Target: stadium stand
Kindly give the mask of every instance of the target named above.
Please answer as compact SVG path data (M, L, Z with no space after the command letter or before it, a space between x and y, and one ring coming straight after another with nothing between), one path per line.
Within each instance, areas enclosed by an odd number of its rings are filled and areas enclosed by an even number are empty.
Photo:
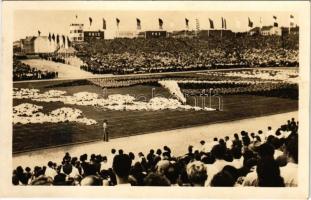
M118 74L141 73L180 71L208 69L242 67L275 67L298 66L298 35L278 36L246 36L248 35L236 36L232 35L227 37L211 37L202 39L198 38L152 38L148 39L138 38L133 39L119 38L112 40L108 40L85 43L80 43L73 45L78 52L77 55L83 60L85 64L81 66L81 69L97 74L110 73Z
M14 58L13 61L13 81L33 80L48 79L58 78L58 72L46 71L37 70L37 69L21 62L21 61Z
M266 131L260 130L256 133L250 133L243 131L239 134L235 133L233 137L215 138L211 141L206 141L202 138L197 147L189 146L187 154L180 156L174 156L171 149L167 146L156 150L152 149L145 155L142 151L134 154L133 152L125 153L121 148L120 150L112 149L110 154L105 156L93 154L89 155L85 153L79 157L72 157L67 151L60 164L50 160L46 166L37 166L33 168L18 166L13 172L12 181L13 185L76 185L113 186L117 185L132 186L201 186L222 187L245 186L268 187L290 187L298 185L297 177L298 165L298 122L293 118L279 128L273 131L270 126Z

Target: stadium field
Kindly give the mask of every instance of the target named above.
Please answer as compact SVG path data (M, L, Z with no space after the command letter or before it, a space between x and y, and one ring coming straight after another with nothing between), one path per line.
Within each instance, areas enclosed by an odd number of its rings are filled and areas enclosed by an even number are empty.
M13 125L13 153L16 153L52 147L93 141L101 139L101 127L103 120L108 120L110 138L115 138L173 129L181 128L205 124L209 124L253 117L293 111L298 110L298 101L292 99L247 95L232 95L228 96L223 96L223 111L195 111L173 110L149 111L124 111L104 110L100 108L89 106L67 105L60 102L52 102L48 103L42 102L36 102L29 99L13 99L13 106L26 102L43 106L44 114L60 107L72 107L80 109L87 118L95 119L99 124L89 126L73 122L33 124L24 125L20 124ZM74 85L67 81L48 82L18 83L14 83L14 87L29 88L39 88L41 92L53 89L66 91L69 94L86 91L96 93L101 95L103 91L100 87L86 83ZM157 85L137 85L128 87L112 88L107 90L108 94L129 94L133 96L144 96L148 101L152 95L152 88L155 88L154 94L166 97L170 96L169 92L165 89ZM218 108L218 98L212 97L212 108ZM188 104L194 105L194 97L188 97ZM202 103L202 97L197 97L196 101L200 106ZM208 106L208 97L205 100Z

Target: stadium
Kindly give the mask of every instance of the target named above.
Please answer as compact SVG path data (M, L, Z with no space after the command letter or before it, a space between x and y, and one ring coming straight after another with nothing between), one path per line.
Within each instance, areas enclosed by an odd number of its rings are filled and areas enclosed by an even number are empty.
M271 15L271 24L255 24L253 17L247 17L247 31L234 31L227 27L227 18L220 16L219 29L215 18L208 18L208 28L202 28L200 19L183 18L184 28L180 30L167 30L167 19L156 17L157 28L143 29L143 18L134 18L135 31L122 30L123 19L117 17L112 21L102 17L100 28L94 26L95 18L91 16L81 22L78 14L66 29L68 34L55 33L50 29L44 36L39 29L37 36L29 36L15 41L13 47L13 166L12 185L97 185L112 186L124 184L130 186L199 186L224 187L245 186L268 187L297 187L298 152L299 42L299 26L294 22L295 16L288 14L289 26L281 26L277 16ZM115 33L114 38L106 38L110 25L114 23Z

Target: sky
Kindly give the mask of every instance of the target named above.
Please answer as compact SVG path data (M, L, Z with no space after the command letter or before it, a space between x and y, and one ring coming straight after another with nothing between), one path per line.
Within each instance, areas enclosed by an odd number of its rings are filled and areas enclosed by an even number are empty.
M290 22L290 15L294 15L294 23L298 24L298 17L295 13L274 11L260 12L251 12L245 11L241 12L233 11L188 11L136 11L88 10L84 11L78 10L46 10L42 11L38 10L16 10L14 14L14 41L24 38L27 36L36 36L39 30L43 36L51 33L63 35L69 35L69 25L72 23L84 23L84 30L102 30L103 17L106 21L107 28L105 32L105 38L110 39L114 37L117 31L116 18L120 19L119 31L136 31L136 18L141 19L141 31L148 30L159 30L158 19L160 18L164 21L163 29L168 31L179 30L183 30L186 28L185 23L185 18L189 19L189 30L196 30L195 18L199 20L200 30L209 29L209 18L213 20L214 22L215 29L221 29L221 17L225 17L227 24L227 29L230 29L236 32L249 30L248 23L248 16L253 22L255 26L260 26L260 17L262 20L262 25L272 25L274 21L273 16L276 16L279 26L284 26L288 27ZM92 17L92 26L90 26L89 17Z

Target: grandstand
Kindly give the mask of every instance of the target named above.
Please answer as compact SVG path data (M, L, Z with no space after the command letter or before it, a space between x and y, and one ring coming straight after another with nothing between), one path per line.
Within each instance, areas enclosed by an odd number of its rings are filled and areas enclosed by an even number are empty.
M195 146L191 145L183 150L184 154L175 154L177 150L164 144L156 148L145 151L141 149L136 152L127 152L122 149L111 148L111 151L104 155L94 152L86 152L79 155L73 155L69 152L55 160L50 160L44 166L33 163L30 165L35 167L18 166L13 170L12 183L19 186L32 185L66 185L113 186L117 185L140 186L189 186L198 187L202 186L213 187L237 187L241 186L270 187L296 187L298 184L297 175L298 171L298 122L293 118L282 124L275 130L270 127L260 130L252 130L255 132L249 132L242 130L238 133L215 137L213 140L206 140L202 137Z
M74 46L78 52L78 56L84 61L85 65L81 66L81 69L97 74L112 73L116 74L143 73L196 70L222 68L247 67L274 67L299 66L298 55L298 35L288 35L283 37L275 36L236 36L232 35L227 37L225 35L222 37L215 36L198 38L154 38L144 39L140 38L132 39L118 39L101 41L90 43L81 43Z

